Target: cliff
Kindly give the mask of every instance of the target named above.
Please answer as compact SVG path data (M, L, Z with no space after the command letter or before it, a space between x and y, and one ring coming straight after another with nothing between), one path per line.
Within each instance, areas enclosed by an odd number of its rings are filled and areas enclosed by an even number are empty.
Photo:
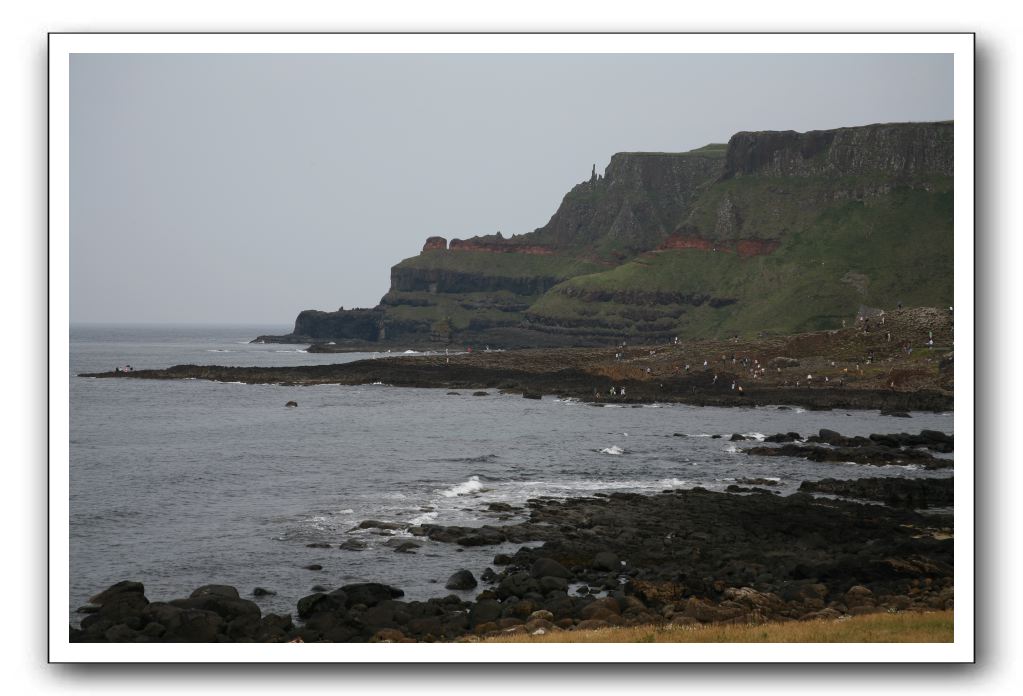
M637 340L665 340L674 336L704 338L755 332L790 332L839 327L862 306L946 306L952 302L952 224L953 122L885 124L811 132L738 132L727 143L682 153L615 153L602 175L595 172L568 192L547 224L529 233L511 236L489 235L462 240L428 237L421 253L392 267L390 289L376 309L331 313L303 311L292 335L269 340L452 342L513 346L611 343L630 336Z
M723 178L756 175L795 177L825 176L838 177L855 175L881 176L895 181L930 176L953 176L953 122L888 124L802 133L792 131L774 132L739 132L731 138L725 160Z

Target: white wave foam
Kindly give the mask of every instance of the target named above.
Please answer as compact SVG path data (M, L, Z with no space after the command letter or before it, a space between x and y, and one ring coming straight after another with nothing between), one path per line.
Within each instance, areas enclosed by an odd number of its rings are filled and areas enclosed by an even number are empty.
M623 449L617 446L612 446L610 447L601 449L599 453L603 453L611 455L620 455L624 453Z
M344 510L339 510L337 514L342 514L346 515L350 514L354 514L354 510L352 509L342 509Z
M432 522L436 519L439 513L435 511L427 512L411 519L408 523L412 526L420 525Z
M413 350L409 349L409 350L404 351L404 354L411 354L415 355L416 354L420 354L420 352L418 351Z
M450 488L440 491L441 495L448 498L468 495L480 492L484 490L483 484L479 481L479 477L474 475L464 482L455 485Z
M686 486L689 483L685 480L674 478L666 478L668 479L663 479L658 482L658 485L665 488L677 488Z
M731 444L726 446L723 450L724 452L731 453L738 453L741 451L735 445L731 445Z
M749 432L747 433L742 433L745 437L754 439L758 441L763 441L766 437L764 433L756 432Z

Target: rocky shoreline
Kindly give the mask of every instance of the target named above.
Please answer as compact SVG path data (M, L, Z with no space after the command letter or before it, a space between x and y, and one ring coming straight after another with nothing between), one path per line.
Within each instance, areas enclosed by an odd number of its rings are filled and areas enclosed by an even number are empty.
M474 351L469 347L438 348L433 352L411 356L379 353L377 358L338 364L279 367L232 367L213 365L181 365L159 370L141 369L82 374L94 378L187 379L302 386L324 384L357 385L375 383L404 387L474 390L493 389L537 398L546 395L576 398L599 405L674 402L705 406L757 406L790 404L812 409L879 409L886 415L909 417L908 411L946 411L954 409L954 355L951 349L951 318L937 310L919 309L893 310L886 323L843 329L781 336L685 341L629 347L626 341L613 347L560 347ZM358 345L310 345L310 352L348 351Z
M753 383L738 391L731 389L735 374L705 371L679 376L641 374L617 378L613 371L570 366L521 365L510 352L505 365L494 353L476 361L473 356L460 355L447 362L444 357L392 358L355 361L343 364L290 367L237 367L210 365L180 365L161 370L144 370L85 373L80 377L165 380L186 379L301 386L324 384L357 385L379 383L400 387L474 390L492 389L536 398L545 395L577 399L598 404L682 403L701 406L763 406L785 404L817 410L840 409L878 409L889 415L907 415L908 411L948 411L954 407L953 393L937 389L890 390L870 385L829 386L824 383L803 387L767 382Z
M246 599L233 587L208 584L185 598L150 602L141 583L122 581L91 599L80 627L69 629L72 642L338 642L475 641L490 635L584 630L619 625L726 623L835 619L846 615L953 608L953 517L945 512L922 514L910 508L952 505L952 479L870 479L806 482L799 493L783 497L770 489L771 480L745 480L731 492L672 490L653 495L615 493L568 499L532 498L524 509L495 510L528 515L524 522L475 528L432 525L411 526L407 552L415 552L417 537L464 547L513 542L526 545L513 554L498 554L478 579L467 569L453 568L445 586L450 590L482 589L471 602L453 594L424 601L403 601L403 591L382 583L361 583L334 588L320 587L297 602L295 617L261 613L259 601L272 591L256 587ZM907 452L911 447L897 443L937 439L901 434L877 437L895 444L878 447ZM876 500L887 504L871 504L813 496L803 490ZM360 527L393 529L397 523L366 519Z

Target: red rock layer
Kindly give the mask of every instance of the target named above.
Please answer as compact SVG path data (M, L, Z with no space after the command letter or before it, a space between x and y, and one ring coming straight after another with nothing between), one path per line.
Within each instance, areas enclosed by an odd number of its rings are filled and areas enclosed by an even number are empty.
M445 238L437 236L430 236L426 241L421 252L425 252L435 250L447 250L447 241Z
M778 248L780 241L771 239L755 239L739 240L735 242L715 242L697 236L676 234L671 236L662 243L657 250L684 249L697 249L709 251L719 251L737 254L744 257L770 254Z
M556 253L553 248L537 245L527 245L485 242L478 242L471 240L452 239L449 246L451 251L471 251L493 253L517 253L531 255L551 255Z

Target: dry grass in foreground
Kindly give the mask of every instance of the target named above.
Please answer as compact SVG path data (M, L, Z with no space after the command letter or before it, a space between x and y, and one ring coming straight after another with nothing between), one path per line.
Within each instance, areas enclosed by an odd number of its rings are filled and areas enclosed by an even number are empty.
M930 643L953 641L953 610L921 613L875 614L830 621L793 622L752 625L644 626L556 632L539 635L516 635L488 638L484 642L517 643L640 643L644 642L673 643L883 643L909 642Z

